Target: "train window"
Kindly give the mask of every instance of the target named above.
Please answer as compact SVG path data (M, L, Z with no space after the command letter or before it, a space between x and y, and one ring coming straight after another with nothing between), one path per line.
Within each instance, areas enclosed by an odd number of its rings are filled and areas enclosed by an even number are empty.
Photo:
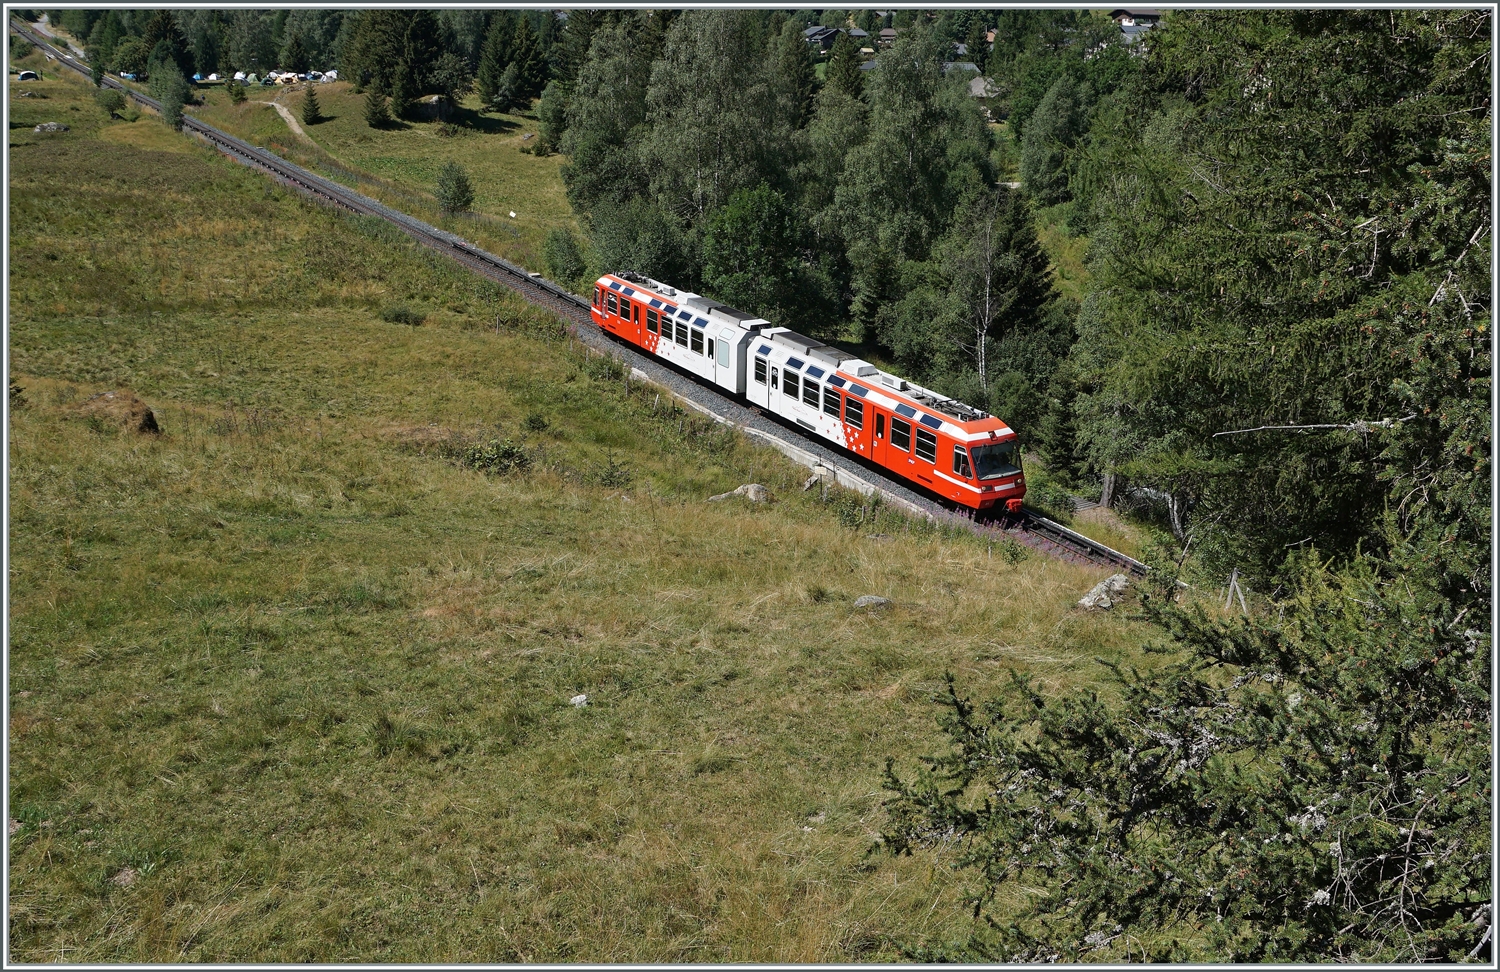
M730 367L730 349L734 341L734 333L726 328L721 333L717 348L717 362L720 367L726 368Z
M767 362L765 358L756 357L754 360L754 380L759 383L763 384L767 383L767 377L768 371Z
M910 451L911 445L910 437L911 429L911 424L901 419L893 417L891 421L891 429L890 444L894 447L903 451Z
M633 305L633 318L635 323L638 324L641 322L641 305L637 304Z
M937 440L935 435L925 428L916 428L916 446L915 451L918 456L930 463L936 464Z
M596 287L594 302L596 306L603 307L604 305L603 288Z
M617 298L614 293L607 294L607 311L611 314L618 314L618 309Z
M690 330L690 349L693 353L704 354L704 332L695 328Z
M854 429L863 429L863 403L856 398L848 397L845 402L844 422Z
M969 460L967 451L963 446L954 446L953 472L966 479L971 477Z
M646 321L647 329L651 334L659 333L659 321L657 311L649 309L646 312Z
M805 404L815 409L818 407L820 398L820 391L818 383L809 377L804 376L803 381L803 390L802 399Z
M799 393L799 376L791 371L784 372L784 384L783 388L784 394L796 400Z
M675 341L679 346L688 347L688 327L684 322L676 322L675 337Z
M884 414L876 412L875 436L878 440L884 438L885 428L885 418Z
M772 367L770 375L770 386L773 390L778 388L778 382L779 370Z
M823 411L837 419L840 413L840 395L830 384L823 389Z

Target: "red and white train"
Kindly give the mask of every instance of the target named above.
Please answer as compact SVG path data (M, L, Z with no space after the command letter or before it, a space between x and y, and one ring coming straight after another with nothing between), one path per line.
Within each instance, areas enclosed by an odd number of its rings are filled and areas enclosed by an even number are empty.
M999 419L884 372L850 354L702 296L681 291L636 273L607 274L597 281L592 302L592 319L603 329L735 395L936 494L978 511L1001 505L1018 513L1026 490L1015 433Z

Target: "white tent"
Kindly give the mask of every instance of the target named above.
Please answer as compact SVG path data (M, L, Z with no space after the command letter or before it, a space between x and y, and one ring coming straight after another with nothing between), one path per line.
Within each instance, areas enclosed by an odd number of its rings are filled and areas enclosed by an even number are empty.
M246 80L246 72L241 71L234 73L234 80L242 82Z

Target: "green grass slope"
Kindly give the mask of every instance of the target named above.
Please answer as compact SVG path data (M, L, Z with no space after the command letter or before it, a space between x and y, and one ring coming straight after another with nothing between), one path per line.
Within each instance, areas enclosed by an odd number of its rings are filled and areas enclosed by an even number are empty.
M364 120L364 95L354 93L348 81L316 85L324 121L309 127L300 122L306 84L296 88L255 86L247 88L248 101L232 106L224 87L212 86L200 90L206 104L191 111L204 122L278 152L387 203L451 230L531 269L544 270L543 246L547 232L554 228L578 229L559 172L564 160L560 155L538 156L521 150L536 144L537 121L529 115L480 113L477 94L467 97L446 128L436 121L397 121L387 128L371 129ZM450 160L467 170L476 191L472 214L446 218L438 208L434 193L439 171ZM278 102L289 110L306 137L299 137L269 102Z
M561 336L558 322L380 228L313 207L151 121L108 122L83 83L45 80L42 99L12 99L10 355L25 401L10 414L10 959L21 962L870 960L896 958L899 941L959 934L969 920L944 861L866 856L881 823L881 770L888 755L905 765L937 744L929 696L947 669L980 692L1019 670L1058 693L1095 682L1098 658L1133 659L1143 633L1118 616L1082 615L1070 604L1102 574L1034 557L1013 563L979 543L799 487L803 471L704 420L690 417ZM128 388L155 409L162 435L128 433L88 410L92 394ZM704 499L750 480L771 486L778 501L762 507ZM894 599L885 613L855 612L851 600L868 592ZM59 116L68 132L36 136L30 126ZM398 305L424 324L390 323Z

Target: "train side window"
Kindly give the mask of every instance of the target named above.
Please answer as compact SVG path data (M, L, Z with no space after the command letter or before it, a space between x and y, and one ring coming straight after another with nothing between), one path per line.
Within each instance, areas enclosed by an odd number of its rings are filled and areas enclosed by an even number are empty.
M766 384L768 377L768 371L767 360L763 358L758 357L754 359L754 379L757 383Z
M659 319L656 311L652 309L647 309L646 314L646 323L648 332L653 333L659 333Z
M688 327L684 322L676 321L675 335L674 339L677 344L684 347L688 347Z
M602 308L604 305L603 288L596 288L594 302L595 306Z
M820 397L820 389L818 383L810 378L805 377L803 380L803 390L802 397L803 403L815 409L818 408Z
M881 413L876 413L875 437L878 439L884 438L885 430L885 416Z
M690 350L700 355L704 353L704 332L695 328L690 329Z
M911 424L903 420L893 417L891 421L891 428L890 445L903 451L910 451L911 445L910 437Z
M618 313L618 309L617 298L615 294L611 293L606 295L607 307L607 311L612 315Z
M721 368L730 368L730 349L733 342L733 332L726 329L722 331L717 346L717 363Z
M788 371L784 375L783 393L787 396L797 400L799 393L799 377L796 373Z
M916 433L916 444L915 453L921 458L930 463L936 464L937 444L936 435L924 428L917 428Z
M954 473L966 479L971 477L970 465L967 451L964 446L959 445L954 447L953 469Z
M779 369L771 368L770 373L770 386L773 390L778 388L779 373Z
M640 324L641 320L641 305L637 304L633 305L633 319L635 324Z
M823 391L823 412L838 419L840 407L840 396L837 390L831 385L826 385Z
M863 403L851 395L845 399L844 422L854 429L863 429Z

